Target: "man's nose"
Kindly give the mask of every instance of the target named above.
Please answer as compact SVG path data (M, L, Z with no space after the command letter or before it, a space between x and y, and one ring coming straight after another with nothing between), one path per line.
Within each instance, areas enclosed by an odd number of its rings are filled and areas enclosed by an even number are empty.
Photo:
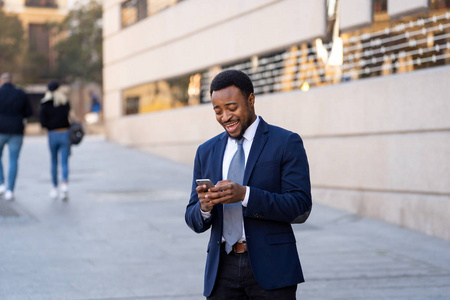
M232 115L229 113L224 111L222 115L222 122L226 122L229 121Z

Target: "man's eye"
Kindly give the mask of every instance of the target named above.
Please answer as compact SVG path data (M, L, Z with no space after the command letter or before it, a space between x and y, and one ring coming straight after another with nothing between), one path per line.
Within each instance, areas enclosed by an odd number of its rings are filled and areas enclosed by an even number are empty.
M236 111L237 109L237 107L230 107L229 110L232 111Z
M217 115L219 115L223 112L221 111L215 111L216 116Z

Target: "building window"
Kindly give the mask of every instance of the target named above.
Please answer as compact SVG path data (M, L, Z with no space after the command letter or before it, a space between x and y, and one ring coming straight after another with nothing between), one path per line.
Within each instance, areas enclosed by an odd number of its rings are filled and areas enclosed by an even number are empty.
M431 0L430 7L430 9L434 10L438 10L443 9L450 8L450 0Z
M122 28L124 28L134 24L148 17L160 12L165 9L175 5L183 0L129 0L121 3L121 20Z
M126 115L139 113L139 96L133 96L125 98L125 104L124 102L125 107L124 112Z
M374 0L374 13L376 14L387 13L387 0Z
M200 103L201 79L201 73L197 73L192 75L185 75L173 79L161 80L157 82L153 82L137 86L127 89L122 92L122 98L124 102L124 115L141 113L145 113L182 107L190 105L196 105Z
M53 61L50 59L53 52L50 46L50 34L49 27L45 24L29 24L29 43L30 55L29 59L31 59L36 66L39 66L38 71L40 75L38 76L46 77L50 72L50 68Z
M147 17L147 0L129 0L121 4L121 13L122 27L126 27L136 23L142 20Z
M44 54L49 52L49 32L48 27L44 24L29 24L29 40L30 50L36 52L38 52Z
M53 8L57 8L58 6L55 0L26 0L25 5L25 6L32 7Z

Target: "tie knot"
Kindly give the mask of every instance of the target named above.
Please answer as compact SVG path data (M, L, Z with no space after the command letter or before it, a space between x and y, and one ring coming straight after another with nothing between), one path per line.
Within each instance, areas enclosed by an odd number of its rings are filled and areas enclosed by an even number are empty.
M244 138L239 139L241 140L237 140L237 145L239 146L243 145L244 139Z

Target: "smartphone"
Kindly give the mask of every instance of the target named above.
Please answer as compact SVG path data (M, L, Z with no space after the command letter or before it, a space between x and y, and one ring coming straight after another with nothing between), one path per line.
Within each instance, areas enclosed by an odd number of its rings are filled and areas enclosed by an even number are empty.
M208 189L215 186L210 179L196 179L196 183L199 185L206 185Z

